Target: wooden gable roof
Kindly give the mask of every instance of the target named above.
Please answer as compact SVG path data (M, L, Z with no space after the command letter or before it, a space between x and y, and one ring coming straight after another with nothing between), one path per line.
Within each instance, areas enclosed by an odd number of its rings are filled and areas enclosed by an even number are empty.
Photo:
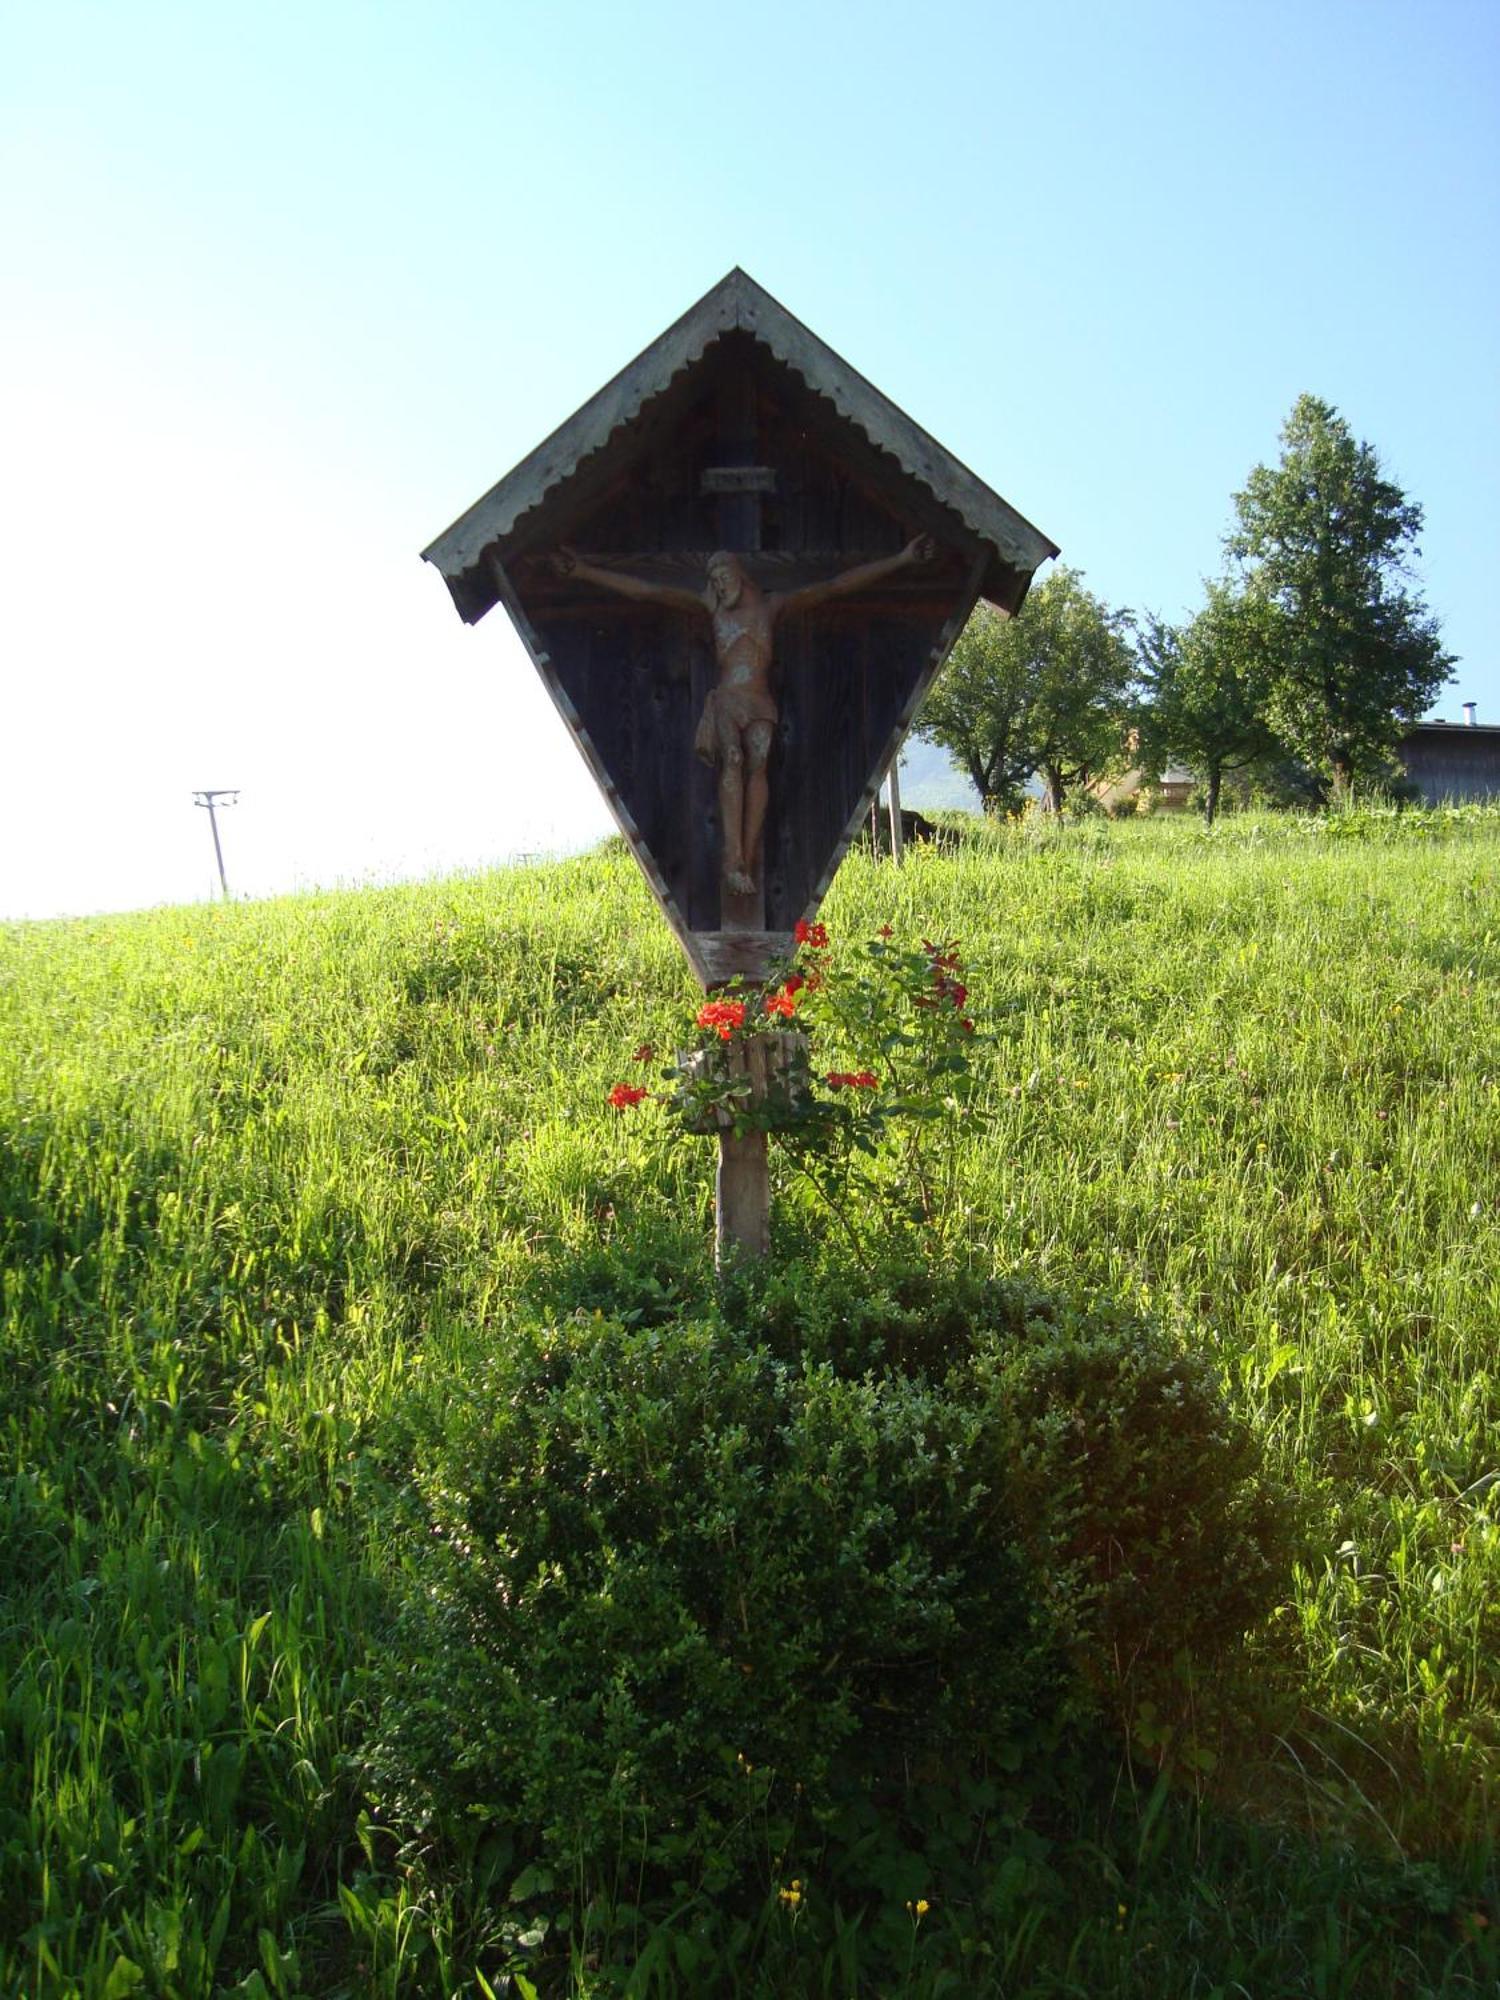
M613 451L643 424L651 406L718 341L732 332L748 336L795 373L868 443L896 486L912 481L960 522L966 539L985 553L980 593L1009 613L1019 609L1039 563L1059 553L1053 543L741 270L734 269L422 552L441 571L464 620L477 623L501 594L486 554L506 555L513 541L544 537L553 503L566 508L569 490L597 455Z

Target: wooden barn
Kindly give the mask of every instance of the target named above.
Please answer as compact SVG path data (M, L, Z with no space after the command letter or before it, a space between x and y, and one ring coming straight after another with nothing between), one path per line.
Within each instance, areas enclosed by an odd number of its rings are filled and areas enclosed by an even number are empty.
M1473 704L1465 704L1465 723L1453 724L1439 720L1422 722L1409 729L1396 748L1407 778L1419 789L1423 802L1431 805L1500 798L1500 726L1477 724Z

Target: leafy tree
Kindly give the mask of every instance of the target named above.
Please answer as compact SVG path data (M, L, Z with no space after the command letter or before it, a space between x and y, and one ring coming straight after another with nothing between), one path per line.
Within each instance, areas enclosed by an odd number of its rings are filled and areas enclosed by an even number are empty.
M1037 745L1036 768L1044 778L1048 806L1060 811L1068 790L1087 786L1110 771L1122 768L1128 759L1132 702L1137 674L1136 654L1130 639L1131 613L1110 610L1083 586L1079 573L1061 565L1029 599L1020 622L1029 620L1038 666L1032 721Z
M1283 428L1280 465L1255 467L1235 501L1239 524L1225 545L1241 566L1246 592L1268 608L1272 621L1264 717L1295 755L1331 776L1336 793L1345 791L1357 775L1388 769L1390 753L1405 724L1418 720L1447 678L1454 659L1439 643L1438 622L1409 584L1423 515L1383 473L1373 447L1357 440L1332 405L1303 394Z
M1083 586L1079 573L1062 565L1032 591L1020 615L1008 620L983 607L976 612L918 718L919 733L951 750L964 763L986 802L1014 803L1027 776L1040 770L1046 783L1049 805L1060 810L1069 789L1086 784L1123 762L1136 658L1126 633L1130 614L1110 611Z
M1224 775L1263 763L1284 753L1265 719L1272 619L1265 600L1219 583L1209 584L1207 604L1186 627L1176 628L1156 619L1148 620L1139 642L1147 699L1140 732L1141 762L1156 772L1172 757L1189 766L1205 784L1205 820L1211 826L1218 811Z
M1037 753L1029 723L1035 673L1026 644L1017 642L1018 625L986 603L978 604L952 650L948 662L924 703L917 733L947 749L963 766L987 810L1011 811L1019 805L1025 783L1037 766Z

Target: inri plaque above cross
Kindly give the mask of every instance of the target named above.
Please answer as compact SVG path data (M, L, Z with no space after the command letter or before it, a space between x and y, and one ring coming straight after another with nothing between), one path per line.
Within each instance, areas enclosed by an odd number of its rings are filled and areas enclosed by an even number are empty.
M813 916L928 685L980 595L1014 613L1052 544L740 271L736 269L426 549L469 623L503 602L705 988L741 973L755 979L789 946L796 920Z

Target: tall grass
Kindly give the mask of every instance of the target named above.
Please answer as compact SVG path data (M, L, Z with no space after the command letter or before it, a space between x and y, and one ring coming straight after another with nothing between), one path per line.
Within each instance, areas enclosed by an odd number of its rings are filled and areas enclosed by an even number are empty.
M504 1888L399 1843L366 1813L350 1760L367 1729L365 1666L388 1641L390 1597L423 1559L402 1498L413 1408L431 1409L526 1297L555 1302L602 1251L670 1294L709 1284L710 1147L671 1136L660 1111L613 1116L603 1096L641 1040L671 1047L693 990L629 860L607 851L572 863L407 888L5 929L0 946L0 1988L48 1995L477 1992L476 1967L497 1968ZM1310 1557L1258 1654L1291 1719L1240 1755L1192 1837L1203 1888L1163 1853L1149 1909L1110 1881L1094 1943L1064 1911L999 1920L1013 1993L1094 1990L1185 1991L1195 1950L1275 1990L1374 1992L1487 1991L1485 1893L1500 1764L1500 1437L1494 1352L1500 1316L1500 814L1450 814L1064 827L974 838L957 854L917 851L901 871L851 856L825 912L836 940L877 928L962 938L984 1045L986 1108L961 1157L964 1253L984 1265L1139 1301L1211 1350L1309 1508ZM1402 1883L1394 1929L1334 1865L1342 1852ZM780 1189L779 1250L817 1227L788 1178Z

